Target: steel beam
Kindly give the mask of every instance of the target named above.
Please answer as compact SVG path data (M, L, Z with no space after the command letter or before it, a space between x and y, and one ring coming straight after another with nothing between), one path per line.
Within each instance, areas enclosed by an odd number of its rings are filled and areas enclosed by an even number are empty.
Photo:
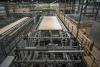
M20 60L15 60L15 63L78 63L82 61L80 60L47 60L49 59L43 60L34 60L36 59L32 60L26 61L28 60L24 61Z
M74 53L81 53L82 52L83 54L84 50L80 50L69 48L71 49L69 49L65 47L59 48L60 47L56 48L58 47L54 48L50 48L40 47L39 48L33 47L29 47L25 48L15 49L18 51L41 51L54 52L63 52L68 53L72 52L72 53L76 52Z
M33 38L40 39L44 39L51 38L56 39L57 38L61 39L60 38L66 39L70 37L44 37L40 36L42 37L28 37L28 39L35 39Z

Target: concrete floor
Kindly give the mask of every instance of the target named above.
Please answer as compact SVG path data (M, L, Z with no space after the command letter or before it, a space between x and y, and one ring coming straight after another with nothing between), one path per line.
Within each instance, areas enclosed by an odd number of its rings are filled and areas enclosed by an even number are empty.
M93 25L91 32L90 37L94 42L95 43L95 47L93 49L92 53L96 59L96 61L99 65L97 66L100 67L100 22L94 22Z
M95 46L100 49L100 22L94 22L93 25L90 35L90 38L95 42Z

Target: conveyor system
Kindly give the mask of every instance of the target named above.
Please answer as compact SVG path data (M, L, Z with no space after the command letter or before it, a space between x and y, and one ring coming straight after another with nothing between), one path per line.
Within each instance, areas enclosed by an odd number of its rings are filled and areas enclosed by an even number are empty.
M57 16L44 16L40 24L39 23L37 27L33 32L32 30L31 35L27 36L25 40L26 40L26 45L24 47L20 47L15 49L15 55L16 57L14 63L15 61L16 67L26 67L24 66L33 67L84 67L84 63L83 58L84 50L80 47L78 43L77 42L76 44L74 39ZM20 45L22 45L21 43Z
M24 36L25 35L27 34L29 30L32 26L34 22L33 19L35 18L25 17L24 17L20 19L19 20L12 23L8 25L1 29L0 30L0 64L4 58L5 60L5 56L6 57L10 54L14 53L13 50L19 42Z
M25 17L15 22L13 22L13 23L8 25L1 29L0 30L0 36L2 36L8 34L14 30L14 29L19 27L20 25L24 23L24 21L25 21L30 17Z
M10 56L6 57L2 64L1 63L0 67L10 67L11 63L13 63L14 57L15 56Z

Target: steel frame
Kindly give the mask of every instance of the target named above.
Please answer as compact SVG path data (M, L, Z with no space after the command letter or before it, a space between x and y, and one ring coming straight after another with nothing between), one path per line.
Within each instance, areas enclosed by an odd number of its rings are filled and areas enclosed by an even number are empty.
M16 48L15 50L15 54L16 58L15 61L16 67L19 66L23 67L24 65L28 66L26 65L30 64L30 67L35 65L37 64L41 65L39 66L42 67L42 64L44 64L48 66L49 64L53 64L51 65L56 66L57 63L59 66L59 62L61 65L64 64L67 66L71 67L75 66L75 62L76 64L76 65L81 63L82 61L82 57L84 53L84 50L79 47L79 45L74 46L74 44L75 44L73 39L69 33L68 32L68 31L64 26L60 20L58 19L61 26L62 26L63 30L58 30L54 31L50 30L42 31L44 30L38 31L37 29L36 31L37 27L34 32L33 30L31 33L33 35L29 35L26 37L26 41L27 43L25 47ZM37 26L38 27L39 23Z
M10 29L9 30L5 30L7 31L1 34L0 35L1 35L0 40L0 48L1 52L2 52L0 57L3 58L1 59L0 58L0 62L2 62L2 59L4 60L8 55L14 55L14 52L13 51L16 46L17 48L17 45L23 37L23 36L27 35L23 33L26 32L28 32L28 30L27 30L28 28L30 31L31 26L32 28L33 22L32 23L33 19L34 18L28 18L28 19L23 21L23 22L16 25ZM26 30L26 28L26 26L27 28ZM24 23L24 24L23 25L23 23Z

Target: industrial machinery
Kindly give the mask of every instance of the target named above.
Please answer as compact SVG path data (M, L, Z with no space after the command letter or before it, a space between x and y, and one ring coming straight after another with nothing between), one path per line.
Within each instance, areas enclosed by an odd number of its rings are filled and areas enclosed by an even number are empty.
M84 61L83 56L84 50L81 48L80 48L79 44L75 39L65 27L64 25L57 16L44 16L41 22L42 23L37 24L37 27L30 32L24 39L25 44L24 45L20 43L19 45L18 48L15 49L15 61L14 59L15 65L17 67L86 67L86 65ZM23 45L23 47L19 47L19 46Z
M2 63L1 63L5 58L5 60L9 58L12 58L8 56L13 56L14 54L14 48L16 47L17 43L19 43L26 31L28 32L32 26L34 22L33 19L33 18L28 17L24 17L8 25L1 29L0 30L0 62L2 67ZM5 65L4 63L3 65Z
M0 28L0 67L99 67L100 65L99 52L97 42L99 43L98 35L99 36L97 29L99 31L99 23L98 23L100 20L100 1L98 0L7 0L3 2L1 2L2 0L0 2L0 19L7 20L6 21L2 21L6 23L1 24L0 25L6 24L7 26ZM89 23L89 20L94 22L90 22L91 24L95 29L89 29L91 28L81 24L84 24L86 21L86 24ZM90 30L94 33L93 37L86 35L88 31L90 34ZM7 23L5 22L9 22L11 24L7 25ZM16 21L12 19L20 19ZM96 41L94 37L95 37L97 38ZM81 27L85 27L84 29ZM97 30L96 31L93 31L93 30ZM11 22L14 21L16 22ZM96 33L96 36L94 36L95 35Z

